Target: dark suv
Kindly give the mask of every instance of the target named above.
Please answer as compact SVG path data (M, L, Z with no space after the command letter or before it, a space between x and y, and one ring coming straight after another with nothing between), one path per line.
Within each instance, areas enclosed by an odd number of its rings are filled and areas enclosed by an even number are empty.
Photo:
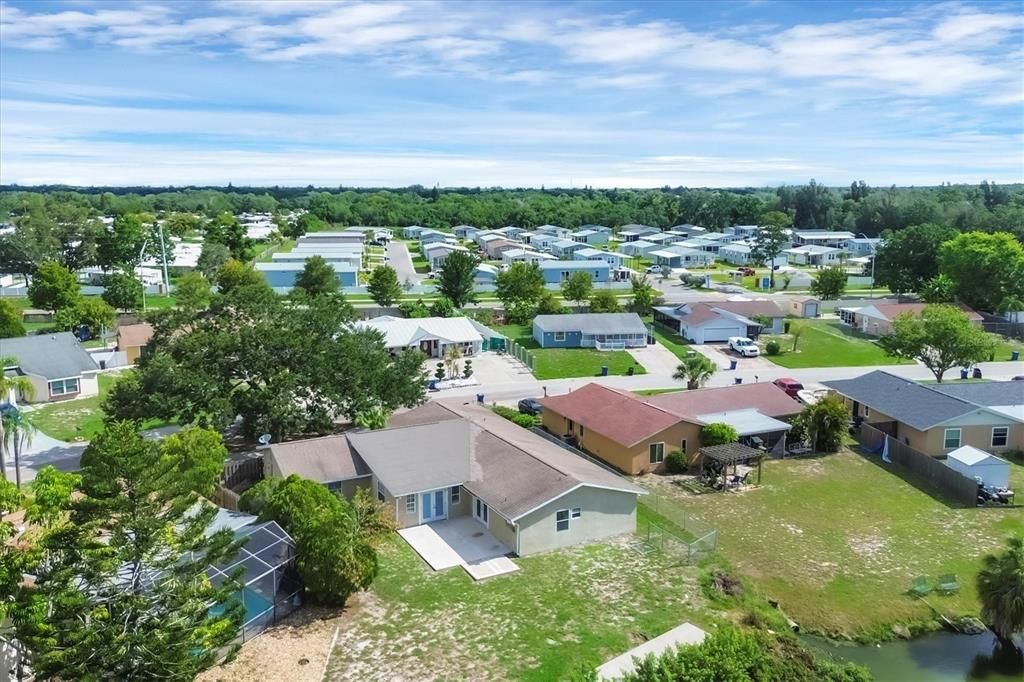
M528 398L518 401L518 411L521 413L534 416L539 416L543 410L543 406L538 400L531 398Z

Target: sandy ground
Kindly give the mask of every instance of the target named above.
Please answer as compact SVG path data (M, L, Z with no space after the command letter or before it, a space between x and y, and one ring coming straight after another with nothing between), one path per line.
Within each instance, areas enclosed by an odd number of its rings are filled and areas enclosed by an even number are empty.
M343 609L307 606L243 646L234 660L206 671L197 677L197 682L239 682L277 680L291 682L321 682L336 630L341 627L359 610L359 594L351 599L349 605Z

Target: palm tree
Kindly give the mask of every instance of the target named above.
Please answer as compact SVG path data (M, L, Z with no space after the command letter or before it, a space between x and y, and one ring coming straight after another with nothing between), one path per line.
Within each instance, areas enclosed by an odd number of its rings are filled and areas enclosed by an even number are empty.
M996 636L1001 645L1012 651L1017 648L1012 639L1013 634L1024 631L1024 537L1014 536L1007 539L1007 550L1000 555L990 554L983 559L983 566L976 579L978 593L982 603L981 618Z
M0 440L0 449L13 452L17 488L21 487L20 464L20 456L23 447L30 445L37 431L35 427L25 416L23 412L16 409L11 409L4 412L0 418L3 430L2 442Z
M10 403L10 397L12 393L16 396L20 395L26 400L31 400L34 396L34 387L27 377L19 376L8 377L4 371L4 368L16 366L18 362L16 358L8 356L0 356L0 405L6 405ZM5 420L0 418L0 474L6 479L5 443L7 442ZM17 410L11 406L7 411Z
M444 354L444 362L447 369L448 375L450 378L456 376L459 371L459 366L458 362L462 355L462 350L460 346L453 344L448 346Z
M687 388L691 390L699 388L707 382L717 369L715 364L707 357L699 353L694 352L693 354L684 359L678 366L673 378L678 380L687 382Z

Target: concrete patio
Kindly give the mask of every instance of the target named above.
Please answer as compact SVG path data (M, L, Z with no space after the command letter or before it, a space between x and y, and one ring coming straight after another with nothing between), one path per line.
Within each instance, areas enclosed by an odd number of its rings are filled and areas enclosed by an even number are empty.
M397 531L421 557L436 571L442 570L461 565L475 581L519 570L518 566L506 556L512 551L498 540L480 523L473 518L467 516L401 529Z

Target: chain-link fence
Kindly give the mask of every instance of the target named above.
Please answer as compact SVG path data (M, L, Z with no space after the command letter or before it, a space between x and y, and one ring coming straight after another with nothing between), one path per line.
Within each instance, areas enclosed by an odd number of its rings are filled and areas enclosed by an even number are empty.
M653 514L640 514L637 527L637 536L646 546L675 555L691 563L695 563L712 552L717 548L718 531L680 507L652 492L640 498L639 503Z

